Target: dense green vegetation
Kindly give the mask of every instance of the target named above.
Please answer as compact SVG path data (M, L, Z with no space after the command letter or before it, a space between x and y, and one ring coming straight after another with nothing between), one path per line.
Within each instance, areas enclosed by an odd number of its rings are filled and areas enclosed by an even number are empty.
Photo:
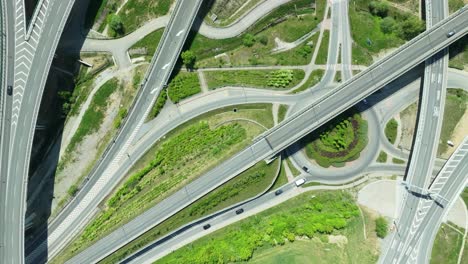
M327 62L328 54L329 40L330 36L330 32L329 30L325 30L323 33L322 40L320 44L319 50L315 61L315 64L326 64Z
M449 5L449 12L452 13L462 8L462 7L467 3L463 1L465 0L450 0L448 1Z
M354 160L358 158L361 152L367 144L368 140L367 133L367 122L353 109L341 114L304 138L302 143L306 144L306 153L308 157L315 160L321 167L328 167L332 165L336 167L344 166L345 162Z
M288 105L280 105L278 111L278 123L279 123L284 120L285 117L288 109Z
M397 158L392 158L392 162L395 164L405 164L405 161L401 159Z
M275 38L277 37L284 41L292 42L296 40L314 29L322 18L325 5L325 0L318 1L316 16L314 14L310 0L294 0L281 6L259 21L252 26L243 35L229 39L218 40L205 38L201 35L197 34L192 35L193 41L188 41L190 47L185 48L194 51L198 58L197 67L208 67L248 65L302 65L308 63L311 57L311 49L306 42L292 50L275 54L271 54L271 50L276 47L275 42ZM215 59L214 56L226 52L225 56Z
M448 264L454 264L458 263L458 258L462 244L463 238L463 234L464 230L458 231L452 227L448 225L443 223L440 228L435 239L431 255L430 263L433 264L443 263ZM463 261L460 263L464 263Z
M393 117L386 125L385 130L385 134L387 138L388 141L392 144L394 144L397 136L398 124L398 123Z
M360 64L369 65L372 60L372 56L383 50L399 46L405 41L413 38L420 33L425 30L425 23L412 14L403 12L391 6L386 2L378 1L356 0L349 13L351 25L352 37L357 45L353 47L353 61Z
M236 71L230 70L225 71L208 71L204 72L207 84L209 89L214 89L226 86L245 86L259 88L281 89L294 87L296 85L301 82L305 74L303 70L240 70Z
M463 71L468 64L468 35L465 35L465 36L455 42L451 45L449 47L449 54L450 58L449 63L449 67L455 68Z
M467 108L468 102L468 93L461 89L448 89L447 91L443 122L438 149L438 155L442 154L448 149L447 142L451 137L455 129L461 118L464 114Z
M383 217L377 217L379 218L375 219L375 231L377 235L379 238L383 238L387 235L388 229L388 225L387 220Z
M378 154L377 162L382 163L388 162L387 161L387 153L383 151L380 151L379 156Z
M305 83L298 88L293 91L293 93L296 93L301 92L310 88L319 83L325 72L324 70L318 69L320 70L316 70L312 71L309 77Z
M156 263L225 263L250 260L257 249L272 248L294 242L297 236L304 236L310 238L320 237L326 239L324 235L329 234L342 233L349 223L359 217L359 211L349 194L342 192L324 192L313 195L307 193L252 217L222 229L178 250L171 254L157 261Z
M164 31L164 28L154 31L147 35L132 46L130 49L145 48L146 48L147 54L146 52L146 57L149 61L151 59L156 51L156 50L161 38Z
M465 204L468 208L468 188L465 188L461 195L462 198L465 203Z
M96 240L107 234L132 219L180 188L184 184L194 179L248 145L254 137L264 131L264 127L248 122L225 122L238 117L254 120L267 127L273 127L271 105L267 104L237 105L238 112L232 112L232 106L209 112L187 122L166 134L166 138L153 145L144 156L137 161L128 174L126 179L104 204L100 213L69 246L55 263L62 263L67 259L76 254Z
M67 147L67 152L71 152L86 136L98 130L104 118L104 113L107 107L108 103L108 99L113 92L118 88L119 83L117 79L113 78L107 82L95 93L93 98L88 108L84 114L78 128L70 141L69 145Z
M198 93L201 92L200 84L197 73L191 72L184 72L180 71L170 82L168 88L168 95L170 99L173 103L177 103L183 99Z
M278 160L268 165L264 162L259 163L216 189L189 206L174 215L160 224L153 228L143 235L125 246L101 262L102 264L107 263L115 263L129 255L133 252L147 244L190 222L252 197L266 190L275 178L279 161ZM283 180L278 178L278 182Z

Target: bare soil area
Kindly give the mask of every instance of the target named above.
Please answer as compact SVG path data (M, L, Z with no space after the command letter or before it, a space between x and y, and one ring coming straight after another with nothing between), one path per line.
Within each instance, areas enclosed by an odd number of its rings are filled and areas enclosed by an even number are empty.
M401 138L399 143L399 147L403 149L410 150L411 150L413 138L415 132L416 120L418 108L418 102L415 102L409 106L404 110L400 113L401 125Z

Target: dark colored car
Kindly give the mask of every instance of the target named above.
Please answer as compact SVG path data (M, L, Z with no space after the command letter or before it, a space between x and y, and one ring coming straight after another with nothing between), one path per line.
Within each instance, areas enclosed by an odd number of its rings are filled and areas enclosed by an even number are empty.
M244 212L244 209L241 208L235 211L237 215L238 215Z
M448 38L452 37L455 33L455 31L451 30L453 31L451 31L446 34L447 38Z
M303 166L302 169L306 172L308 172L308 168L305 166Z
M210 228L212 226L209 224L207 224L203 226L203 229L206 230Z
M13 87L10 85L8 85L7 88L7 94L11 96L13 92Z
M284 192L280 189L279 188L276 192L275 190L275 195L277 196L283 193Z

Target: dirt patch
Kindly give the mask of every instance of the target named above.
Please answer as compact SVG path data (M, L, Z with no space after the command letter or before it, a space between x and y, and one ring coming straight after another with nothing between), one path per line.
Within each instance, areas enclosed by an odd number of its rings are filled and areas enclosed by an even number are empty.
M409 106L400 113L401 127L401 138L399 143L399 147L403 149L410 150L411 150L413 138L415 132L417 112L418 110L418 102L415 102Z
M336 244L340 247L342 247L348 243L348 240L346 236L340 235L329 235L328 238L328 242L332 244Z
M468 134L468 110L466 110L464 114L458 123L454 130L450 139L454 144L456 146L458 146L461 142ZM446 152L441 155L442 158L447 159L449 158L451 154L455 151L456 147L449 147Z

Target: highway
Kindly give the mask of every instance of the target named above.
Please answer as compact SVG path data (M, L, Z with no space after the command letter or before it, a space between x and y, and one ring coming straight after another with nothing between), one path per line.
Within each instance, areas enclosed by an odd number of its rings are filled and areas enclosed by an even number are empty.
M114 141L97 164L85 185L71 202L49 226L49 234L45 240L44 233L28 250L32 253L27 256L27 261L33 263L49 259L57 254L81 229L94 214L97 206L108 193L119 183L112 177L119 164L124 160L130 158L126 150L133 141L157 97L167 82L189 32L202 1L179 0L176 4L174 11L164 33L147 74L125 121ZM94 261L98 260L100 256L93 256ZM105 252L102 252L102 257L105 257Z
M6 47L8 61L6 70L6 85L13 85L13 95L7 97L4 106L5 119L3 117L2 136L2 156L1 175L2 179L1 194L1 221L0 225L2 237L0 254L2 263L24 263L24 229L26 194L26 187L28 178L29 162L36 120L45 83L56 46L73 1L41 1L39 8L40 12L28 30L24 24L24 10L23 1L17 0L15 1L3 1L4 12L2 17L6 27ZM64 16L48 16L52 19L46 19L50 12L60 13ZM42 37L47 34L47 38Z
M418 253L416 249L421 242L423 250L427 254L432 245L435 236L439 228L443 218L465 187L468 181L468 135L447 162L431 187L430 191L435 194L431 194L433 200L422 200L419 214L423 217L416 230L411 230L406 247L404 247L401 256L400 263L414 262L418 259L426 261L429 257ZM399 235L405 231L399 230ZM423 237L432 239L422 240ZM391 247L397 246L392 244Z
M416 133L405 179L405 183L413 190L426 190L430 181L437 151L442 123L446 92L448 59L448 50L444 49L436 54L425 62L424 78L418 118L416 127L417 127ZM387 248L382 255L382 263L388 263L391 261L399 259L399 252L405 246L400 246L401 244L405 245L410 237L410 235L422 220L418 212L423 201L417 194L409 192L405 194L402 210L396 223L397 228L401 231L401 236L392 236L391 244L396 246L391 248ZM432 0L434 1L426 1L426 24L429 29L436 23L448 16L448 1Z
M108 252L143 233L169 216L215 188L257 162L269 158L305 134L327 121L335 115L366 97L432 54L448 45L462 35L466 33L468 21L466 14L467 10L463 9L448 20L406 44L389 57L380 61L342 85L320 98L305 109L295 114L256 140L252 145L188 185L183 190L179 191L138 217L96 243L82 253L93 254ZM459 34L449 39L445 37L446 31L442 26L455 29ZM312 116L318 116L323 117L315 122L310 122ZM332 113L328 113L328 109L337 109ZM368 83L376 82L369 88ZM78 261L78 257L70 262Z

